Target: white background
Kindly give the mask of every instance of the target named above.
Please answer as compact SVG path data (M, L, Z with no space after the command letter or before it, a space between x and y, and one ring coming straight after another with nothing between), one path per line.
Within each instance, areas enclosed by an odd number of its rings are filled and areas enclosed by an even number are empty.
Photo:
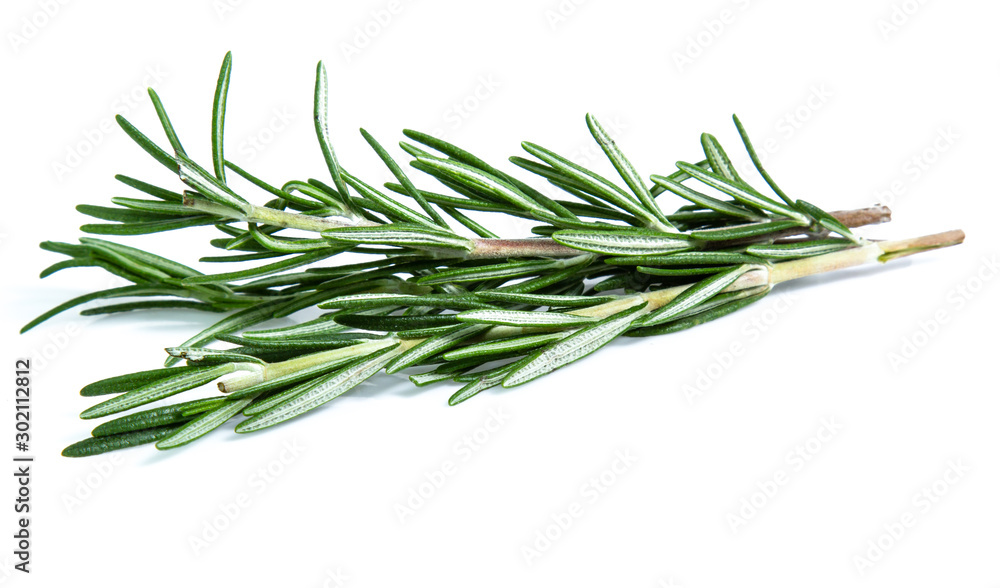
M3 362L7 367L5 452L13 453L13 362L35 356L33 391L32 575L11 571L14 478L3 476L2 580L11 585L171 586L187 579L196 585L495 586L999 586L1000 521L996 379L996 271L997 3L915 0L647 2L471 2L415 0L316 3L245 1L64 3L12 0L2 3L2 172ZM356 131L362 125L391 147L405 127L437 131L494 163L519 152L519 140L533 140L613 175L595 152L583 121L586 111L599 116L642 173L670 173L674 160L699 160L699 132L712 131L744 163L730 115L738 112L759 146L771 139L767 166L785 190L830 209L856 208L881 200L893 207L894 222L862 231L871 238L902 238L962 227L966 244L878 267L784 284L763 303L680 335L616 342L586 360L520 389L488 392L455 409L446 405L451 385L418 389L385 375L303 419L239 439L229 426L187 448L163 455L151 447L76 461L58 453L93 427L75 416L91 403L76 392L95 379L160 365L164 352L216 318L191 312L93 319L68 313L21 337L14 333L27 320L69 297L115 284L97 269L70 270L39 282L37 273L61 257L36 249L42 239L74 241L85 218L73 206L135 195L112 178L121 172L176 188L180 184L109 124L118 112L164 143L143 87L151 83L161 95L189 154L209 162L210 107L219 63L229 49L235 53L226 134L227 155L268 180L327 178L310 119L314 64L324 58L333 84L331 133L344 166L377 184L390 177ZM129 243L194 264L212 229L126 239ZM456 472L402 523L395 509L448 460ZM590 481L615 463L617 451L637 458L593 503ZM492 412L501 410L507 420L474 452L455 451ZM545 549L535 539L575 502L583 513ZM233 521L223 514L242 492L250 498ZM500 221L492 225L505 234L523 233L527 225ZM198 550L191 545L214 525L226 527ZM275 463L289 444L303 449L285 465ZM896 539L886 533L907 514L913 517ZM785 481L769 498L759 492L776 476ZM807 463L793 457L798 446L816 450ZM763 506L739 520L743 499ZM926 487L944 494L930 503L918 497ZM837 434L813 438L826 420ZM263 484L259 469L282 472ZM541 549L529 563L524 546Z

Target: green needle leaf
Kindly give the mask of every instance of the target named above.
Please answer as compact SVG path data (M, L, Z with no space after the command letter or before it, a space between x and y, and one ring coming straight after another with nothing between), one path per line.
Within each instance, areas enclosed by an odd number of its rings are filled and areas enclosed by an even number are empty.
M748 298L752 298L756 299L770 292L774 285L770 284L728 292L719 293L703 302L691 307L687 310L675 315L671 320L660 324L673 324L683 319L696 315L703 315L707 312L730 303Z
M639 175L612 138L591 114L586 114L586 121L592 135L625 182L637 197L640 203L662 223L663 227L668 230L674 229L673 225L666 218L654 200L641 176Z
M323 375L355 360L355 356L349 353L332 354L329 359L305 369L283 375L229 394L229 398L234 399L249 397L256 397L258 394L278 389ZM386 346L396 346L391 342L387 342Z
M326 377L317 385L279 405L258 414L239 424L236 428L236 433L247 433L273 426L318 407L352 389L378 372L397 356L396 347L391 347L370 354L339 371Z
M852 241L841 239L819 239L794 243L780 244L760 244L752 245L746 248L746 253L768 259L794 259L830 253L855 246Z
M764 288L763 291L746 297L737 297L720 305L712 307L708 310L652 327L643 327L631 330L625 334L631 337L643 337L674 333L702 324L706 323L736 311L761 299L769 293L770 288Z
M506 181L456 161L424 156L419 156L415 159L420 163L444 174L458 182L478 190L482 190L526 211L539 212L547 212L517 188Z
M256 268L231 272L209 275L202 275L186 278L181 283L185 285L214 284L225 283L268 275L309 264L329 257L337 253L340 249L327 248L323 250L305 253Z
M406 129L404 135L433 148L453 159L486 173L504 180L553 213L560 217L571 219L576 219L575 215L566 208L514 177L490 165L483 160L453 144L433 136Z
M588 231L570 230L563 230L553 233L552 238L563 245L581 250L604 254L623 255L638 255L663 253L691 248L692 246L686 235L639 229L624 229L609 231L592 230Z
M304 209L312 210L324 205L334 208L341 212L345 211L346 205L335 197L318 187L308 183L295 180L293 180L284 184L280 190L285 194L281 197L290 203ZM300 192L309 198L303 198L294 193Z
M196 363L201 362L211 363L228 362L242 362L255 363L263 365L267 363L256 357L240 353L235 353L230 351L213 349L201 347L169 347L164 350L170 355L187 361Z
M282 300L265 302L233 313L200 332L177 347L200 347L214 340L216 335L229 333L262 322L271 318L279 307L287 303ZM165 365L170 366L180 360L172 357L167 359Z
M754 148L745 129L737 116L734 114L733 119L746 150L759 174L777 195L789 206L794 206L795 202L784 193L773 180L769 174L765 169Z
M86 309L80 311L80 316L93 316L128 312L138 310L161 309L190 309L211 312L219 312L221 309L207 303L187 300L153 300L107 305Z
M809 219L801 213L791 208L776 202L745 185L733 183L720 176L684 162L678 162L677 167L706 184L731 196L742 203L787 217L804 225L809 224Z
M225 182L225 160L223 150L223 142L226 106L232 63L232 52L227 52L222 64L219 75L214 99L212 123L212 150L215 175L220 182Z
M505 285L496 289L497 292L505 294L521 294L535 292L574 278L575 275L579 273L579 268L572 266L555 272L513 284Z
M155 215L162 215L159 217L153 216L150 220L161 220L164 216L179 216L204 214L199 211L179 203L155 201L140 199L118 197L114 197L110 199L114 204L137 211L148 213Z
M344 204L351 210L351 198L343 178L340 166L330 141L328 127L328 85L326 68L321 60L317 65L316 79L314 95L314 126L323 155L335 186Z
M752 256L737 252L725 251L686 251L662 255L626 256L609 258L604 261L608 264L621 265L666 266L701 265L724 265L750 263L760 263L760 260Z
M164 166L176 173L178 170L177 162L166 152L149 139L121 115L116 115L116 120L121 128L145 151Z
M315 239L285 239L274 237L261 230L257 230L255 226L251 224L250 229L250 233L255 241L259 243L271 251L282 253L301 253L325 250L332 254L345 250L341 248L334 250L329 241L321 238Z
M431 371L418 374L413 374L409 376L410 381L416 386L421 387L445 380L449 380L480 364L478 359L473 359L472 365L465 365L460 362L452 362L440 365L435 369Z
M253 396L241 399L230 401L186 424L170 436L157 441L156 448L162 450L175 448L189 443L205 435L223 424L241 411L254 400Z
M185 152L173 127L159 97L153 88L148 88L148 93L152 101L158 117L170 143L176 154L185 155Z
M542 376L592 353L605 345L630 328L632 321L644 311L647 303L643 301L638 304L604 319L542 349L523 360L502 381L503 387L508 388L523 384Z
M224 398L216 398L190 401L163 407L142 411L117 418L100 425L91 432L94 437L109 436L134 431L175 424L189 420L196 414L207 410L211 410L225 402Z
M444 353L442 358L450 362L480 357L487 358L493 356L510 354L516 352L534 349L544 344L564 338L571 333L564 331L535 335L514 337L464 346Z
M715 241L726 241L757 237L765 235L804 227L799 221L787 220L777 220L743 225L692 231L690 236L700 240Z
M498 236L456 209L452 207L442 206L442 208L447 214L472 231L478 236L482 238L498 238Z
M469 282L499 279L507 279L529 275L535 275L551 269L564 267L565 263L561 261L521 261L468 268L461 268L439 272L419 278L416 283L428 285Z
M850 231L851 230L833 216L821 209L803 200L796 201L796 207L814 219L822 227L851 241L856 245L860 245L862 241Z
M81 213L90 216L103 220L122 223L135 223L168 220L178 220L174 217L132 209L81 204L76 206L76 210Z
M735 184L746 184L740 177L721 145L713 135L704 132L701 136L701 143L708 162L716 174Z
M192 417L215 408L227 401L222 397L211 397L198 400L190 401L176 405L180 407L185 417Z
M345 331L346 327L335 323L333 314L326 314L314 320L291 326L273 329L250 331L243 332L242 337L255 340L275 340L305 338L316 338Z
M521 168L547 179L550 183L598 208L615 213L627 219L635 218L620 211L607 206L605 201L590 194L593 190L613 189L614 185L609 183L608 187L601 186L596 188L592 185L586 182L564 174L552 167L538 162L517 156L511 156L509 161ZM577 206L579 203L570 203Z
M695 268L668 268L641 266L636 266L636 271L642 274L664 276L690 276L712 274L718 273L728 269L728 266L718 266Z
M654 183L687 200L704 207L726 215L753 221L765 220L766 218L749 210L709 196L692 189L667 177L652 174L651 179Z
M114 178L130 187L165 201L175 202L179 203L183 201L183 195L172 191L161 188L121 174L117 174Z
M218 222L217 218L206 215L199 215L178 219L168 219L153 221L116 224L85 224L80 227L81 231L91 234L114 235L128 236L149 234L168 231L197 226L209 225Z
M469 152L451 143L432 135L408 129L404 129L403 134L407 137L432 148L446 155L451 158L469 166L494 175L504 177L504 174L483 160ZM425 152L424 155L430 155Z
M506 303L525 304L536 306L567 307L583 307L596 305L616 300L617 296L585 296L555 295L520 293L500 291L483 291L474 293L479 299Z
M359 243L405 247L441 249L448 249L464 251L472 251L473 243L469 240L449 232L440 231L417 225L407 225L403 223L393 223L395 224L366 227L348 227L328 229L322 232L324 238L340 243L355 244Z
M349 347L378 338L376 334L357 332L333 334L321 339L262 340L254 339L247 339L233 335L217 334L219 340L235 344L258 351L264 350L289 351L304 353Z
M346 182L363 196L379 204L395 217L405 222L422 225L433 228L440 228L434 221L399 203L345 171L341 171ZM447 229L447 225L440 225Z
M248 202L233 192L217 179L209 175L195 163L182 155L177 155L178 173L181 179L207 199L217 204L231 208L243 214L249 214L252 209Z
M178 428L167 426L113 435L86 439L73 444L67 447L61 452L64 457L86 457L154 442L173 433Z
M263 252L243 254L242 255L208 256L199 258L199 262L212 263L228 263L235 262L254 261L264 259L272 259L276 257L282 257L287 254L278 252L268 251ZM237 286L238 288L250 285L248 284Z
M360 131L362 135L369 144L378 155L411 197L415 199L421 207L434 221L438 226L446 230L450 230L447 224L438 212L427 201L385 149L363 128Z
M224 162L226 166L237 174L256 186L277 197L284 199L287 197L287 193L273 186L251 174L234 163L228 160Z
M96 291L82 295L63 303L35 318L23 327L20 332L26 332L43 322L64 311L88 302L101 299L135 296L178 295L183 295L182 291L134 285Z
M661 229L667 228L653 214L641 206L629 195L606 179L541 146L528 142L522 142L522 148L532 155L540 159L562 174L570 178L592 195L621 209L631 213L652 228Z
M491 370L491 373L480 377L468 383L457 392L450 397L448 402L450 406L454 406L463 402L483 391L501 384L504 379L508 374L510 370Z
M181 374L163 379L130 391L94 406L80 414L83 419L97 418L124 411L169 397L174 395L206 384L222 376L236 371L239 364L223 364L195 372Z
M95 260L87 258L81 258L79 259L71 259L58 262L44 269L39 275L40 278L45 278L61 270L76 267L93 267L98 265Z
M137 262L141 263L166 273L173 277L182 278L202 275L198 271L174 261L139 249L100 239L84 237L80 239L80 243L92 246L103 251L107 251L133 259Z
M478 334L490 328L489 325L473 324L471 325L463 325L452 328L441 334L430 337L398 355L386 368L386 372L391 374L416 364L438 353L445 351Z
M185 366L173 368L161 368L117 376L105 379L89 384L81 390L80 395L87 397L123 393L156 382L182 374L194 372L206 369L202 367Z
M318 308L352 310L396 306L423 306L432 308L461 309L493 308L493 306L472 295L453 295L435 294L417 295L390 293L362 293L338 296L320 304Z
M668 303L644 317L639 323L643 326L653 326L670 320L705 302L731 285L743 275L751 271L764 269L761 266L747 264L705 279L692 285Z
M555 312L504 310L496 309L465 311L460 313L456 316L459 322L527 327L569 327L585 325L597 321L591 317Z
M252 404L248 406L243 410L243 414L249 417L266 411L282 403L315 386L322 381L322 378L316 378L304 382L281 392L269 396L263 397L258 396Z
M339 314L334 318L337 323L354 328L372 331L394 332L438 327L457 324L460 320L453 314L421 315L387 316L381 315L347 314Z
M503 213L528 218L530 214L520 209L503 204L476 198L452 196L421 190L421 194L429 201L440 205L469 210L477 210ZM384 186L392 192L402 195L409 195L401 185L390 182L386 182Z

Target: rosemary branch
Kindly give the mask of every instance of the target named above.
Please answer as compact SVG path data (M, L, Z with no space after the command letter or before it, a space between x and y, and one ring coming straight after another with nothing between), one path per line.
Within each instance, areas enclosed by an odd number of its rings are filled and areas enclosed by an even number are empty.
M455 405L495 386L517 387L578 360L621 336L651 336L677 332L728 315L766 296L776 284L806 276L894 259L963 242L961 230L897 241L866 241L850 229L889 221L890 211L882 206L831 213L784 193L762 166L738 117L733 118L745 149L773 195L752 186L737 170L715 136L702 134L703 159L694 163L678 162L670 174L642 177L592 115L586 117L588 129L618 174L621 183L603 177L538 144L521 144L531 159L517 156L510 163L559 189L566 199L554 198L455 145L418 131L404 130L410 167L448 190L444 194L418 186L369 132L361 133L396 181L381 184L393 197L342 169L328 133L326 71L319 63L314 90L315 131L331 180L292 180L275 187L224 157L224 116L232 59L226 54L213 102L212 165L203 167L188 157L158 98L151 92L171 154L119 116L120 127L147 153L178 176L184 187L180 192L122 175L119 180L150 198L112 198L115 207L80 205L80 212L107 222L83 225L85 233L126 236L212 225L225 235L209 243L223 255L201 257L203 263L238 262L243 269L209 275L154 253L91 236L74 243L44 242L42 248L69 257L42 271L42 277L72 267L99 267L133 283L71 299L26 324L24 331L82 303L117 298L128 300L84 310L83 315L180 307L227 314L180 345L167 348L167 367L110 377L82 388L83 396L113 395L82 413L84 419L119 415L95 428L91 437L65 449L64 456L86 456L151 442L163 450L185 445L242 413L236 432L249 433L295 418L340 396L377 373L410 370L410 380L418 387L449 380L463 384L448 400ZM532 238L509 238L493 233L478 217L492 213L535 221ZM128 412L214 382L222 395ZM230 187L227 173L239 175L272 198L261 206ZM328 312L308 321L266 330L257 325L315 307ZM362 254L364 261L351 264L329 263L343 253ZM672 195L684 202L670 214L661 208ZM306 232L308 237L288 235L287 228Z
M879 262L959 244L964 241L964 231L955 230L906 240L872 242L862 247L847 249L827 254L769 265L760 265L744 274L720 292L736 292L761 288L769 289L777 284L813 275ZM426 340L422 338L404 340L390 337L352 347L313 354L265 366L263 371L257 370L220 381L218 387L221 392L230 393L324 363L336 358L361 356L395 345L403 352ZM642 302L646 303L640 314L647 314L668 304L694 285L687 284L679 286L619 297L615 300L568 313L600 319L611 316ZM495 326L476 338L476 342L510 338L543 331L546 327L521 327Z

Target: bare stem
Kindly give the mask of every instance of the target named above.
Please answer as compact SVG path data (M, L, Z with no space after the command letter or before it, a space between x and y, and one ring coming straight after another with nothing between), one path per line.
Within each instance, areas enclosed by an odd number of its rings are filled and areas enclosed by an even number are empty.
M849 228L853 228L875 224L879 224L891 221L891 210L886 206L880 205L870 207L843 211L834 211L829 213Z

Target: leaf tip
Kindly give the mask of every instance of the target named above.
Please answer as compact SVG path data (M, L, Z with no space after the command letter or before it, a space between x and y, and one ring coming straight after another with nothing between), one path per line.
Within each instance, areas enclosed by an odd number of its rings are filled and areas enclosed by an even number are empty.
M75 443L68 446L62 450L61 455L64 457L68 457L73 458L78 457L82 457L84 454L79 451L77 447L79 443Z
M90 419L97 418L103 415L99 407L101 405L96 405L92 407L87 409L80 413L80 419Z
M238 434L245 434L253 432L257 430L257 428L255 425L258 419L254 417L258 416L260 415L254 415L256 416L247 419L239 423L235 426L234 431Z

